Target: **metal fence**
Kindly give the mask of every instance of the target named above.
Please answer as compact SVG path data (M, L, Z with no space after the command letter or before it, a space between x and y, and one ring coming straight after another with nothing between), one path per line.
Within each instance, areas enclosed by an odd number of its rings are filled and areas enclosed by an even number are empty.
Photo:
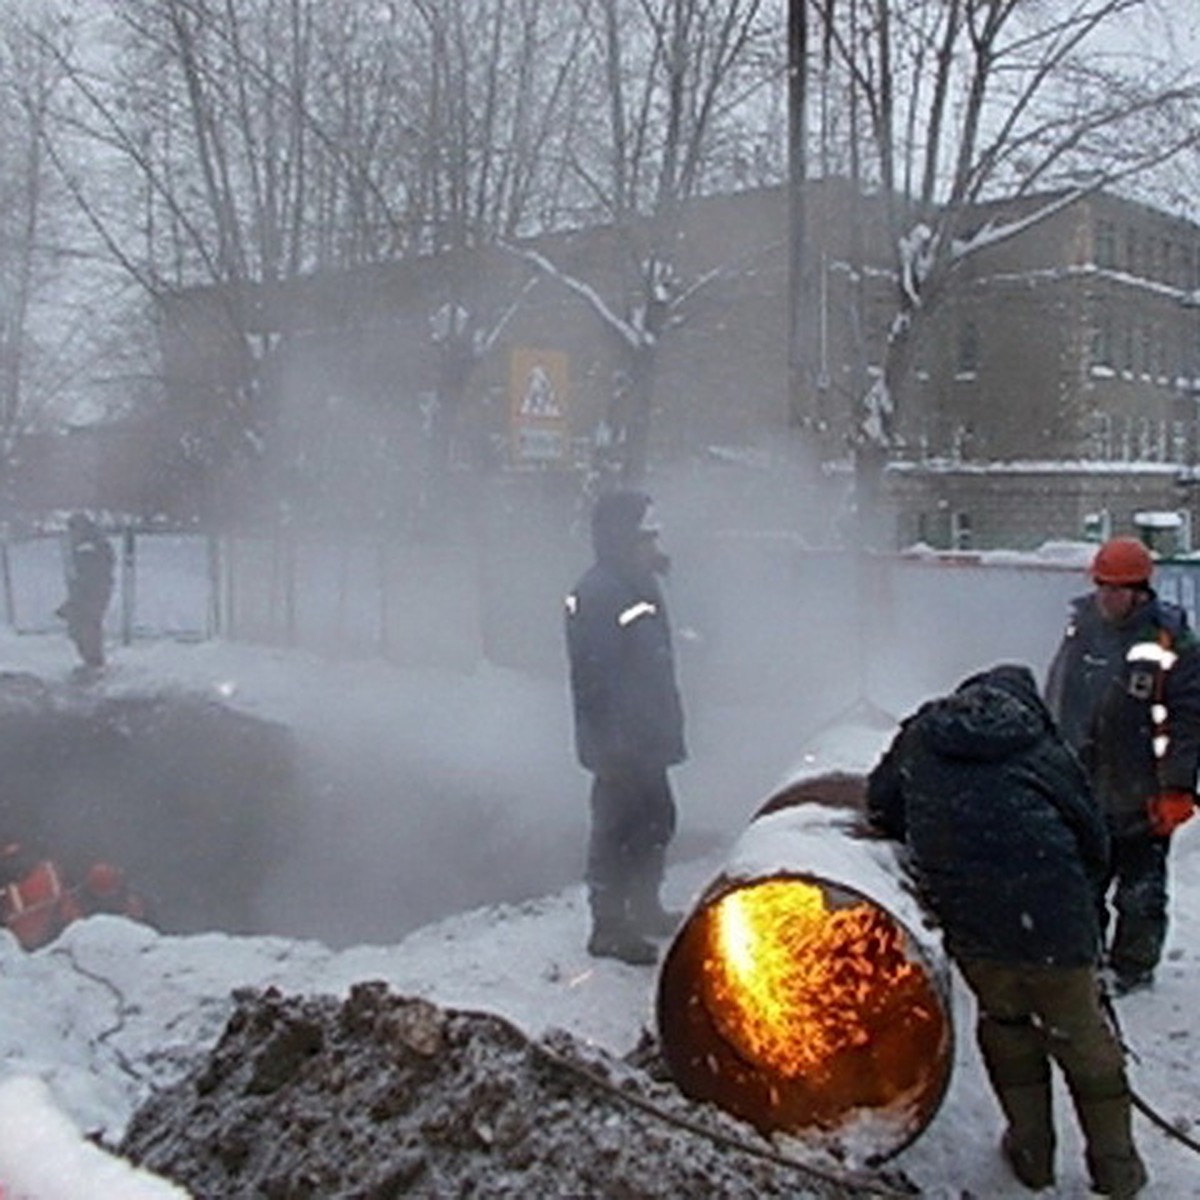
M766 705L801 688L835 704L866 693L900 706L995 661L1024 661L1039 671L1047 663L1063 627L1068 599L1088 589L1084 562L1040 562L1027 557L866 555L813 551L789 536L722 535L691 539L677 559L668 597L678 632L681 671L704 693L733 702ZM483 661L539 673L562 673L561 597L588 560L583 546L563 542L539 548L517 536L464 544L389 543L380 540L182 535L131 531L118 533L118 591L106 620L108 637L128 643L136 638L226 639L470 670ZM42 537L0 544L4 621L25 634L63 631L54 611L65 595L61 539ZM1155 580L1161 594L1184 605L1195 624L1200 603L1200 561L1180 560L1161 563Z

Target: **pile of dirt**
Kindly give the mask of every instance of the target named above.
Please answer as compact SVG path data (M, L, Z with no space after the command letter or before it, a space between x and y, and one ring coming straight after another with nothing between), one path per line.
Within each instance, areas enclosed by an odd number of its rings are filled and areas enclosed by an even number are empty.
M425 1000L395 995L382 982L355 985L348 998L284 996L274 989L240 991L225 1033L198 1072L152 1098L134 1116L118 1151L134 1162L171 1179L205 1200L254 1196L277 1198L504 1197L818 1197L898 1193L883 1187L845 1185L769 1159L770 1147L749 1129L709 1106L694 1105L651 1073L557 1032L535 1042L498 1016L442 1009Z

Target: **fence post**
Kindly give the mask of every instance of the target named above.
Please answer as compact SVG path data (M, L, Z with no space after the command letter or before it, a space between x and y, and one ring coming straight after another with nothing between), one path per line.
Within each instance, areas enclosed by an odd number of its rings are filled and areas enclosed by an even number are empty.
M206 537L206 556L209 593L207 611L207 637L211 639L221 636L222 630L221 577L220 549L217 535L210 532Z
M389 597L389 564L388 541L386 536L381 536L377 544L378 624L376 635L376 650L379 655L386 658L388 653L390 613Z
M0 573L2 577L6 624L11 628L15 628L16 624L15 603L9 551L9 538L7 530L0 542Z
M122 532L121 607L121 630L122 644L127 646L131 645L135 614L136 566L135 533L132 526L126 526Z

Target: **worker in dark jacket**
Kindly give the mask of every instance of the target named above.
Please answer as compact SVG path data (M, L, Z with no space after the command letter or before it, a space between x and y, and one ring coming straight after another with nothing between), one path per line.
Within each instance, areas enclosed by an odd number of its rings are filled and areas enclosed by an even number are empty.
M1147 1179L1131 1135L1131 1099L1119 1045L1101 1007L1097 977L1101 936L1096 892L1107 868L1108 838L1079 762L1058 733L1028 667L1004 664L967 680L950 696L931 701L909 718L868 778L868 816L873 827L906 845L922 895L943 926L947 947L978 1002L977 1039L988 1075L1009 1124L1000 1145L1016 1176L1031 1189L1053 1185L1054 1155L1050 1060L1056 1060L1064 1074L1086 1142L1086 1156L1094 1189L1109 1196L1133 1197Z
M665 912L659 899L666 850L676 827L676 810L667 771L686 757L682 709L675 676L670 625L658 578L669 565L658 544L647 495L623 490L599 497L592 515L592 533L595 561L566 600L566 632L578 759L594 777L591 793L591 826L586 875L592 919L588 952L646 966L656 960L656 947L646 938L667 935L677 923L677 915Z
M1072 603L1068 625L1047 676L1047 705L1084 764L1114 843L1110 878L1116 918L1107 956L1118 994L1151 985L1167 931L1167 865L1172 832L1193 815L1200 746L1200 651L1183 609L1158 598L1150 584L1154 562L1147 548L1135 538L1113 538L1100 547L1090 567L1096 590Z
M67 620L68 634L75 646L86 669L95 670L104 667L103 620L112 595L114 580L114 555L111 545L97 524L84 513L73 513L68 521L68 552L65 566L67 598L56 613Z

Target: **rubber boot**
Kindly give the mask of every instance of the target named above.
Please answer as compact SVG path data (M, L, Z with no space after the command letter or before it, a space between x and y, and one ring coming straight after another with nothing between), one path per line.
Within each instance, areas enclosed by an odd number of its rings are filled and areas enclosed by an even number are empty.
M639 887L634 889L629 905L630 923L641 935L651 938L669 937L676 931L683 919L683 912L664 909L661 903L658 885L646 887Z
M1052 1118L1051 1084L1048 1077L1043 1081L1027 1084L993 1086L1009 1125L1001 1140L1001 1151L1017 1179L1027 1188L1038 1190L1053 1186L1055 1179L1054 1166L1055 1140Z
M1075 1107L1086 1144L1086 1160L1094 1192L1121 1200L1127 1200L1138 1193L1147 1181L1147 1172L1133 1142L1131 1130L1131 1098L1126 1091L1117 1095L1102 1097L1075 1096Z
M593 921L592 932L587 945L588 953L594 957L614 958L632 965L654 965L657 961L657 951L654 945L643 938L628 918L626 899L608 890L593 889L589 897Z
M646 966L657 963L657 951L654 945L642 937L628 925L620 926L596 924L587 944L588 953L594 957L607 957L617 959L631 965Z

